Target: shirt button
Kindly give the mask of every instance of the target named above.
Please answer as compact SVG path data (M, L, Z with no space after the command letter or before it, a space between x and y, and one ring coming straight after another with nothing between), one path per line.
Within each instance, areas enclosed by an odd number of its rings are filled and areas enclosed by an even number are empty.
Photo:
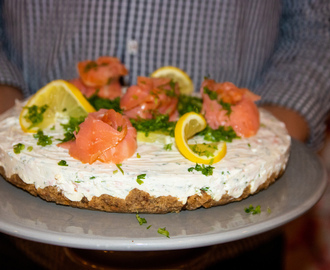
M138 42L135 40L129 40L127 43L127 50L128 54L135 55L138 53Z

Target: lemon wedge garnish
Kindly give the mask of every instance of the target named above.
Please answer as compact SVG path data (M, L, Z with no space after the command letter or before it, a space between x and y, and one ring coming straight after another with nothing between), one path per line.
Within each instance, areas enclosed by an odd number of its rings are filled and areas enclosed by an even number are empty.
M188 74L182 70L176 67L172 66L164 66L154 71L151 75L152 78L167 78L171 79L175 82L178 83L181 95L182 94L187 94L185 95L191 94L194 90L194 86L192 81Z
M178 121L175 128L175 141L178 148L182 155L192 162L196 163L209 164L213 164L219 162L226 154L226 142L202 143L188 144L188 140L194 136L197 133L203 130L207 125L205 118L200 114L194 112L190 112L183 115Z
M22 110L19 119L21 127L24 132L35 132L40 129L43 129L55 123L57 118L63 118L87 116L88 113L96 111L93 107L85 98L77 87L70 83L63 80L56 80L51 82L36 92L28 101ZM33 107L38 108L37 114L42 115L41 121L31 121L31 117L29 118L29 108ZM44 112L40 113L40 110L44 110Z

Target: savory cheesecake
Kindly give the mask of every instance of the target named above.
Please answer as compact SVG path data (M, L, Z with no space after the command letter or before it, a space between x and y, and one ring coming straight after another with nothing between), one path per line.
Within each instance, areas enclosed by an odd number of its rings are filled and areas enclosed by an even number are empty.
M59 123L42 131L52 140L52 143L43 146L33 134L22 131L19 122L19 115L22 109L22 103L17 103L15 107L0 116L0 174L10 183L46 200L75 207L114 212L157 213L178 212L182 210L192 210L201 207L207 208L242 200L248 196L266 188L282 175L286 167L289 156L291 139L283 123L264 110L260 109L260 126L256 135L246 138L237 138L227 143L227 152L225 156L220 162L209 165L196 164L185 158L178 150L173 137L165 136L159 141L151 142L138 140L135 153L120 164L96 162L91 164L82 162L70 156L67 149L58 146L59 140L63 134L63 128ZM203 142L203 137L197 136L191 139L198 142Z

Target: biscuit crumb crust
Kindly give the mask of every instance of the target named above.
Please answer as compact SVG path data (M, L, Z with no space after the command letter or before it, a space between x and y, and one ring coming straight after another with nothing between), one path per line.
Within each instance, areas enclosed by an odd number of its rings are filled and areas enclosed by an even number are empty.
M0 165L0 174L10 183L26 191L35 196L38 196L47 201L62 205L65 205L79 208L104 211L108 212L125 213L143 213L162 214L172 212L179 212L183 210L194 210L201 207L208 208L225 204L236 201L240 201L245 198L260 191L268 188L278 178L282 175L284 171L283 169L277 174L271 175L256 191L252 193L249 185L244 191L240 197L235 198L226 194L219 200L213 200L210 195L203 191L201 191L201 195L196 194L187 198L187 202L185 204L179 201L178 198L171 196L165 196L155 197L144 191L135 188L129 192L125 199L114 197L110 195L104 194L98 197L94 196L90 202L85 196L79 201L72 201L63 195L62 191L55 186L50 186L43 188L36 188L34 184L27 184L16 174L9 177L6 177L5 169Z

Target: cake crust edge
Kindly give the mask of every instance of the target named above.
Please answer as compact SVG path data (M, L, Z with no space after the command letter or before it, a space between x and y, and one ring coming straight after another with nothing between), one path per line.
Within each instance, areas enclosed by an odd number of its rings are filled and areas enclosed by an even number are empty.
M278 179L283 174L285 169L283 168L277 173L273 173L264 183L259 186L255 192L251 192L250 186L247 186L240 197L235 198L226 194L223 195L220 200L215 200L208 194L204 191L201 191L201 195L196 194L188 197L186 203L180 202L178 198L171 196L165 196L155 197L146 192L136 188L130 191L125 199L114 197L108 194L104 194L98 197L94 196L91 201L84 197L79 201L71 201L55 186L50 186L43 188L36 188L34 184L27 184L16 174L9 177L6 176L5 168L0 165L0 173L6 181L17 187L22 189L35 196L37 196L49 202L54 202L57 204L69 206L78 208L103 211L107 212L124 213L138 213L163 214L171 212L179 212L183 210L194 210L202 207L207 208L227 204L231 202L240 201L251 195L255 194L262 190L266 189Z

